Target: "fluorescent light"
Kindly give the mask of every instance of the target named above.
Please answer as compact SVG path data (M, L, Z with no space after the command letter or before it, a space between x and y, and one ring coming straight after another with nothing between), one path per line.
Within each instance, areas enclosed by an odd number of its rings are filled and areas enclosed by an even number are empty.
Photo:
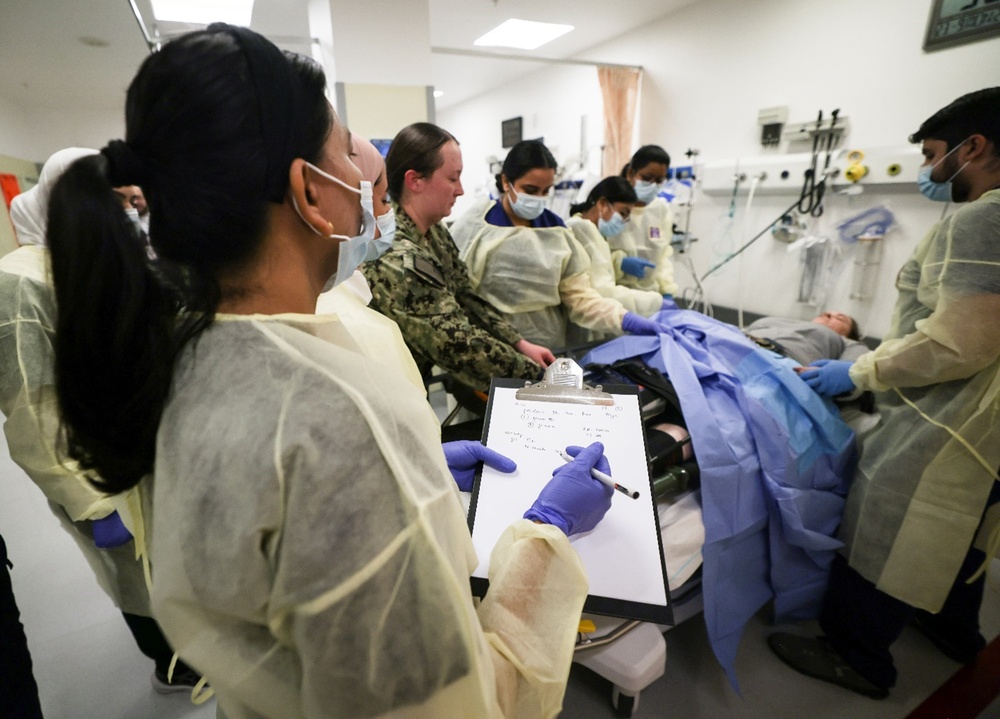
M224 22L245 27L250 25L254 0L151 0L153 14L157 20L167 22L183 22L207 25L213 22Z
M511 18L474 41L475 46L483 46L506 47L529 50L535 49L573 30L575 26L522 20Z
M432 95L436 98L442 97L445 93L441 90L434 90Z

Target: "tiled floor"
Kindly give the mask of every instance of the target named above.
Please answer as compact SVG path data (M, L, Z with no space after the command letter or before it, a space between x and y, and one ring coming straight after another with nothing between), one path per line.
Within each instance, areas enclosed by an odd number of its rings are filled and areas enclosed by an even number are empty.
M75 545L50 514L38 490L8 458L5 443L0 438L0 527L15 566L12 576L32 652L45 715L49 719L207 719L215 715L214 701L196 708L182 695L159 696L150 687L151 662L139 653L120 615L98 587ZM742 697L730 689L707 644L703 622L697 617L667 633L668 656L665 675L642 693L635 716L715 719L723 717L791 719L903 718L959 667L942 656L919 633L908 629L894 649L900 671L900 684L886 701L875 702L795 674L770 654L764 640L771 629L760 616L748 626L737 661ZM562 716L575 719L615 716L610 704L610 683L586 669L574 665ZM990 639L1000 633L1000 563L994 562L995 577L990 579L983 611L984 629ZM1000 717L1000 706L996 702L982 717ZM807 625L800 628L806 632L815 630Z

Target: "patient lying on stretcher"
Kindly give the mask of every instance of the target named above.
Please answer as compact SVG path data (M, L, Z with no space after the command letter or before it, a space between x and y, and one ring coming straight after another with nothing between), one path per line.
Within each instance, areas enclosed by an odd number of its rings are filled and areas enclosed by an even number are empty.
M691 433L691 444L700 472L699 489L675 500L657 502L668 580L673 592L700 563L706 629L718 662L731 674L743 626L766 603L771 601L775 616L813 617L819 609L830 565L840 544L835 536L858 453L854 434L830 400L817 394L792 371L800 362L773 352L762 351L735 327L693 311L680 309L661 312L650 318L664 327L656 337L621 337L591 350L580 362L603 384L613 384L622 367L638 367L632 380L640 389L647 427L667 422L684 426ZM662 406L671 398L683 415L662 418L659 407L647 415L642 395L657 379L652 370L660 375ZM684 521L701 535L674 548L683 534L677 527Z
M807 366L818 359L853 360L868 351L868 347L860 341L860 332L856 320L843 312L827 311L809 321L777 317L763 317L750 324L743 332L747 337L765 349L769 349Z
M815 360L824 359L853 360L870 350L860 339L860 330L856 320L845 313L837 311L826 311L809 321L777 317L763 317L750 324L743 332L747 337L763 348L774 352L796 363L793 368L797 372L807 369ZM690 435L680 415L668 413L647 422L647 439L650 458L650 474L654 481L654 493L660 496L670 496L697 485L699 471L693 451ZM853 415L843 417L853 427ZM871 408L864 406L861 410L871 414ZM852 396L842 398L846 401L856 399Z

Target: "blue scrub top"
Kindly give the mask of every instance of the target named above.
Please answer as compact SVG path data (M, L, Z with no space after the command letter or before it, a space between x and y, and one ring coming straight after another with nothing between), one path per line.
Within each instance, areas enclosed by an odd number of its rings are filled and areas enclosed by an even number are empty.
M493 207L489 210L485 216L485 220L491 225L504 227L514 227L513 223L507 215L500 201L496 201ZM530 226L536 228L559 227L566 227L565 222L556 214L548 209L544 209L541 215L531 222Z

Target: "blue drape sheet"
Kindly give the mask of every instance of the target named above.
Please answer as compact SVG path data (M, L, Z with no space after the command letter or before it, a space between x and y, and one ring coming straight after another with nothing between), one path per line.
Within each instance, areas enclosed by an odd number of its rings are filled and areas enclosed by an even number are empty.
M672 310L653 316L668 328L658 336L624 336L600 346L584 357L581 363L609 364L625 358L637 358L667 375L677 391L701 473L701 490L705 531L703 581L705 620L713 651L738 692L734 663L745 623L771 598L777 621L816 617L824 593L830 564L841 543L835 538L857 457L853 432L841 420L834 404L816 394L794 373L788 362L748 341L737 328L692 311Z

